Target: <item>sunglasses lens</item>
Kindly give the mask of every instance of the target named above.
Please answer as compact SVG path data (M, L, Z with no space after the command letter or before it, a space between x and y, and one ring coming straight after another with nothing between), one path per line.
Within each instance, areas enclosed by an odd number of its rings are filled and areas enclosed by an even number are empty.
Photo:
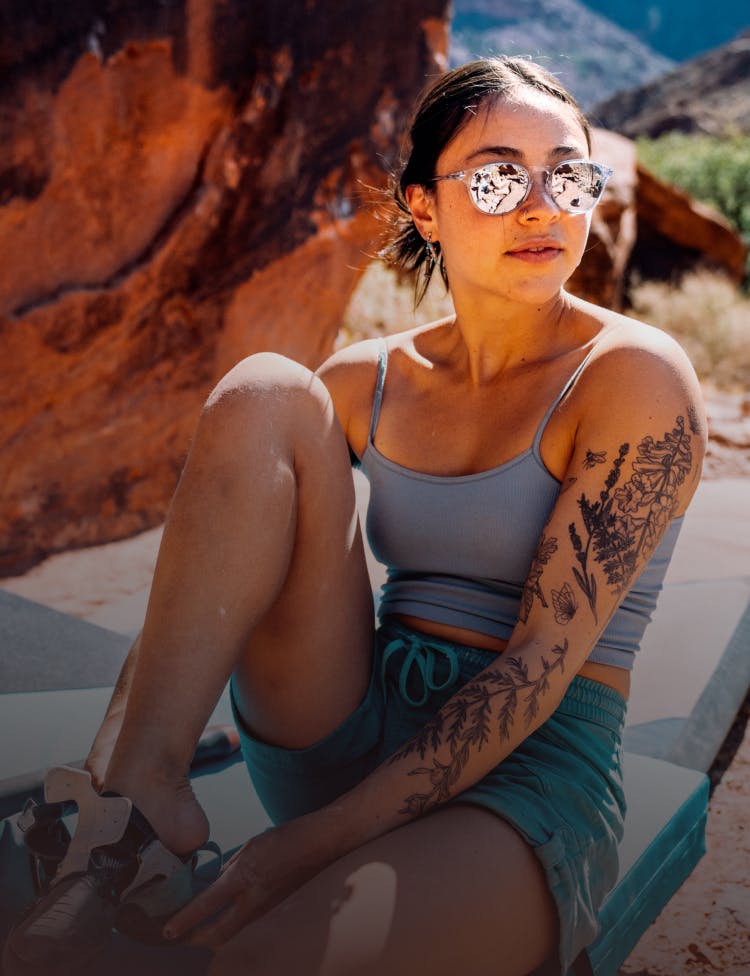
M529 175L525 169L512 163L501 163L485 166L475 171L471 178L469 188L472 199L478 209L485 213L499 215L508 213L520 205L526 197L529 183Z
M609 174L607 170L597 164L585 161L575 161L561 163L551 172L548 187L550 195L558 207L566 211L575 213L588 211L596 204L603 192Z

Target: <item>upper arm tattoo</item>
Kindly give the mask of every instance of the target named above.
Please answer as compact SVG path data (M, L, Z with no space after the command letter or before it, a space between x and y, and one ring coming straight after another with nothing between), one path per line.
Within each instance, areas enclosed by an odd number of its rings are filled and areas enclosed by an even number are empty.
M568 624L573 618L577 612L578 606L572 587L568 582L564 582L560 590L552 590L552 597L555 621L559 624L564 625Z
M643 561L655 548L663 531L675 514L679 503L678 489L692 468L691 437L685 430L685 417L677 416L674 429L666 432L660 441L648 434L639 444L630 479L617 488L622 466L630 451L629 443L622 443L597 501L593 501L582 493L578 501L583 526L580 530L575 521L569 525L569 535L578 565L572 568L578 588L584 593L596 620L597 585L591 562L602 564L608 584L616 595L621 595L626 591Z
M588 449L586 453L583 464L584 468L588 470L593 469L596 465L601 464L606 462L606 451L595 452Z

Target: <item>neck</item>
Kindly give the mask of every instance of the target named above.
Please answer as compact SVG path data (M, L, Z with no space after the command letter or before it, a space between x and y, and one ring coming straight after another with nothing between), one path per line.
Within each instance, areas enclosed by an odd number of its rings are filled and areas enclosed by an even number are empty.
M472 385L478 386L496 377L500 372L553 356L566 344L567 324L573 303L571 297L562 290L552 298L540 304L523 304L506 301L462 301L460 297L453 297L456 313L455 328L467 357L467 371Z

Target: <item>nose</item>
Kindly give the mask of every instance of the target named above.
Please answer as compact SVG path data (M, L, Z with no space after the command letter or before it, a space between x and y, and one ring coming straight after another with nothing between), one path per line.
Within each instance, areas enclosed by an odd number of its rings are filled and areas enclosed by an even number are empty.
M548 173L546 169L541 168L534 170L530 170L531 184L528 195L519 209L519 218L529 220L555 220L559 218L561 211L550 195L547 186Z

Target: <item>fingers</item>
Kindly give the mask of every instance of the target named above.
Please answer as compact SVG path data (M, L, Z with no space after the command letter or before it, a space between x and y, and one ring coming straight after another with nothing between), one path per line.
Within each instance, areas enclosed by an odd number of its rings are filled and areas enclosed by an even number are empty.
M193 933L188 941L191 946L202 948L218 948L236 934L252 920L247 916L245 911L239 903L235 903L215 920L207 925L202 926Z
M170 919L163 930L165 937L175 942L188 935L187 942L190 946L205 948L216 948L232 937L253 919L254 915L241 898L241 891L234 883L223 883L224 879L220 877L212 886L198 896Z
M210 887L196 897L177 913L169 919L163 930L164 937L171 940L178 940L202 923L216 915L233 902L235 895L234 887L225 875L221 875Z

